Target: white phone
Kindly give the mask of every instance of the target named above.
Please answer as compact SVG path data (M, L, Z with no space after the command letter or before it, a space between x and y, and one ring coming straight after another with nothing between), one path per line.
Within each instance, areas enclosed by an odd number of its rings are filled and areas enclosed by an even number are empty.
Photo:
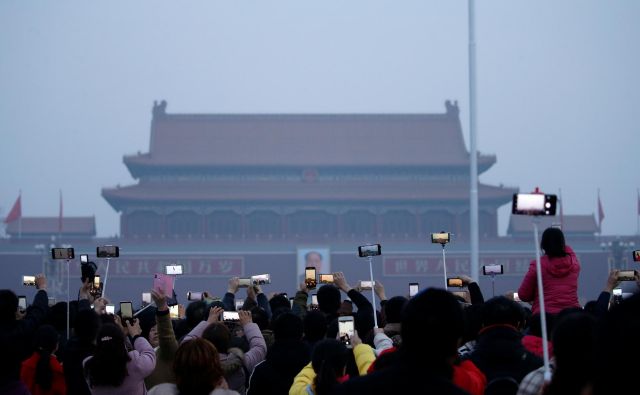
M352 346L352 338L354 334L354 318L351 316L343 316L338 318L339 328L339 335L340 341L344 344L349 348L353 347Z

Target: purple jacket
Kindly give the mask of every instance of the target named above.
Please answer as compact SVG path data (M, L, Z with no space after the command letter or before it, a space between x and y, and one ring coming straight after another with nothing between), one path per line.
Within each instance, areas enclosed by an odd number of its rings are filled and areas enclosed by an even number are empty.
M144 378L151 374L155 367L156 361L156 356L153 348L146 339L142 337L137 337L134 343L134 350L129 352L129 356L131 360L127 363L127 370L128 374L125 378L124 382L118 387L90 387L90 390L93 395L143 395L148 393L144 383ZM83 367L88 360L93 357L88 357L83 362Z
M569 246L565 246L565 250L567 254L565 257L551 258L545 255L541 259L541 265L542 279L544 291L545 309L547 313L555 314L566 308L573 307L580 307L577 292L580 269L580 265L574 252ZM533 314L538 314L540 309L538 295L536 272L536 263L535 260L530 263L530 267L523 280L518 291L518 295L521 300L527 302L531 302Z

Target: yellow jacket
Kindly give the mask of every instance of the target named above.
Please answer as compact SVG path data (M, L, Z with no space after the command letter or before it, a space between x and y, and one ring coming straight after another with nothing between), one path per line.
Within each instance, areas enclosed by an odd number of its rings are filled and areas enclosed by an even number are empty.
M316 375L311 363L307 364L295 378L289 392L289 395L313 395L315 390L313 382ZM369 368L375 360L375 355L373 350L368 344L359 344L353 348L355 360L360 376L366 375Z

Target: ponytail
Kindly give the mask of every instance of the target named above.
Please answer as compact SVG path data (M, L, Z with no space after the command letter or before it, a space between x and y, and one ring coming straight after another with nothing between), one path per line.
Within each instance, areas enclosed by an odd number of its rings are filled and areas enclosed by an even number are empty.
M337 384L337 376L334 368L329 361L323 360L315 378L314 377L315 393L317 395L322 395L329 394L333 393L333 389Z
M37 352L39 352L40 357L37 364L35 374L35 382L41 389L46 391L50 390L52 385L53 375L50 362L51 357L51 353L49 350L41 349Z
M51 390L53 379L53 372L51 368L51 356L56 349L58 344L59 335L53 326L49 325L42 325L36 333L35 346L40 357L36 366L35 375L35 384L45 391Z
M333 393L335 388L338 384L338 379L344 375L348 357L348 349L341 343L334 339L326 339L317 343L312 354L311 362L316 375L313 381L315 389L314 391L316 395L325 395Z

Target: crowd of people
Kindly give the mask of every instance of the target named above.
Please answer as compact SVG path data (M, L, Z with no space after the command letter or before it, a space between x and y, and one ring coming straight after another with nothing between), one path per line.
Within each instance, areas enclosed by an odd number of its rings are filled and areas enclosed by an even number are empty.
M170 297L160 289L151 290L153 304L132 319L106 313L107 300L91 296L91 278L83 282L76 301L69 303L71 330L66 334L67 307L64 301L48 307L47 280L43 275L36 276L37 293L26 311L19 309L17 296L12 290L0 290L0 395L101 394L145 395L306 394L504 394L583 395L628 394L637 391L633 378L639 370L640 294L621 300L611 296L619 281L616 270L611 272L599 297L581 307L577 295L580 263L559 229L551 228L543 232L541 271L544 287L546 326L542 324L536 278L536 265L533 261L518 291L522 303L504 295L485 300L477 283L463 275L469 298L462 298L442 289L429 288L412 297L394 296L388 299L381 281L374 286L381 305L375 306L340 273L334 273L334 283L317 288L317 304L309 304L310 290L302 283L292 302L283 294L265 295L260 286L249 286L242 307L236 310L239 279L231 278L224 296L191 302L180 319L171 319L169 312ZM347 340L339 333L340 317L351 317L355 330ZM550 357L551 378L547 382L542 359L546 349ZM224 320L222 312L237 311L236 320ZM546 329L549 341L544 343L542 334Z

